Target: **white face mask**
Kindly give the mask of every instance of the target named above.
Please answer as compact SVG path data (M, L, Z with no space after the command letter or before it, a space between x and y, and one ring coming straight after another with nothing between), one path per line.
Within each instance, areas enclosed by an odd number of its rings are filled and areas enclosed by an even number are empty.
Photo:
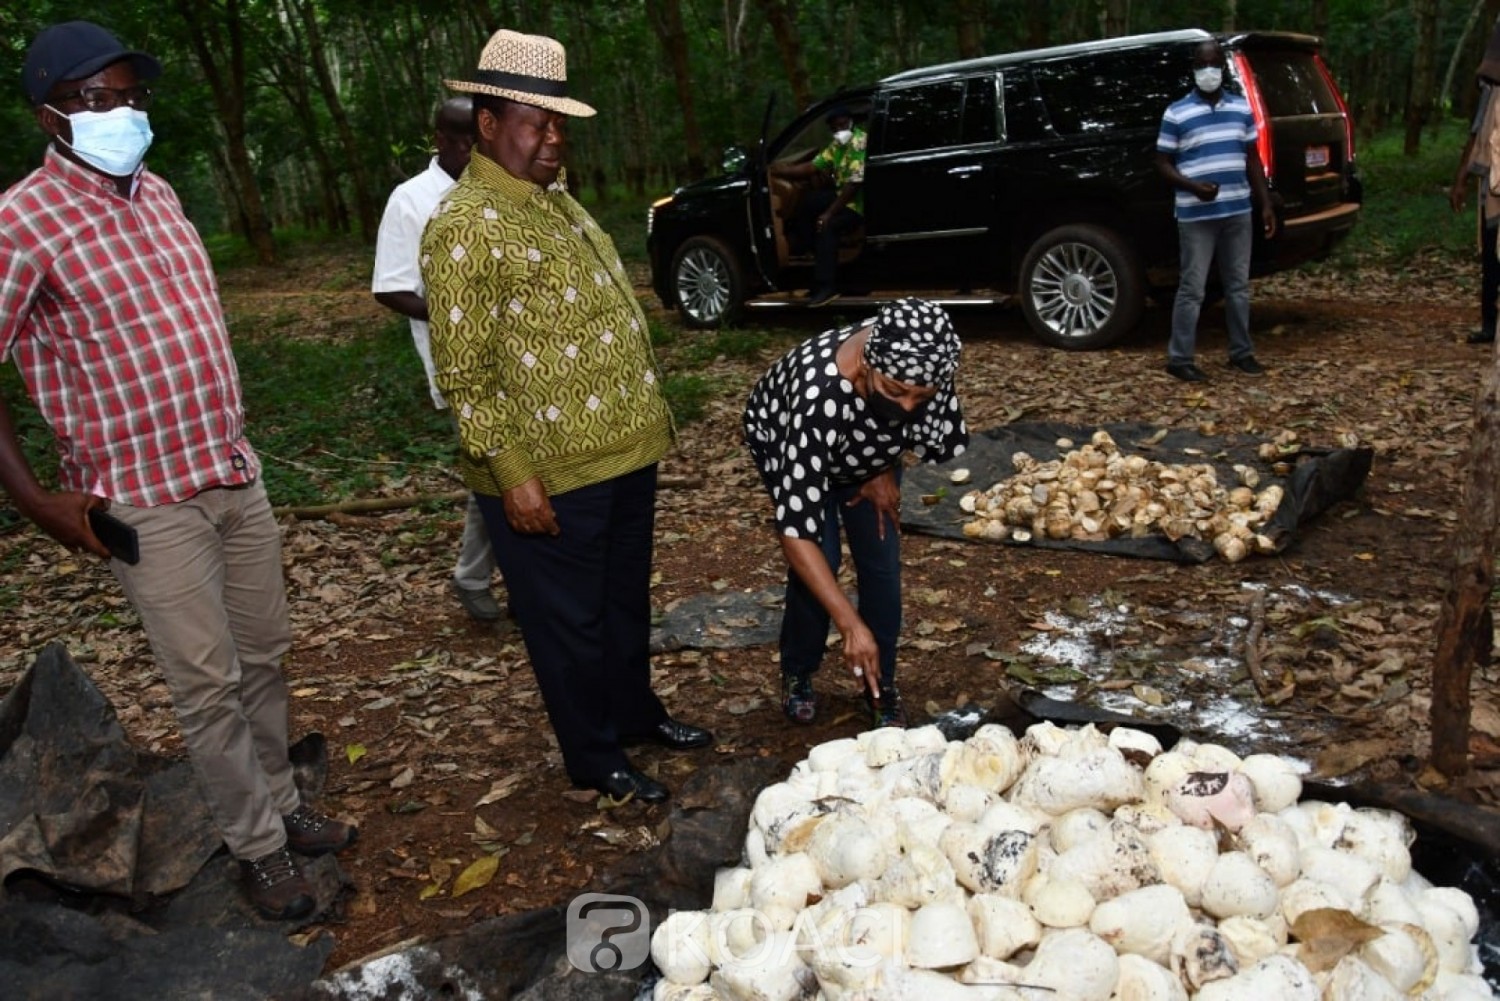
M69 115L51 109L70 120L72 144L64 142L80 160L110 176L123 177L132 175L139 166L153 139L148 117L145 112L122 105L107 112L82 111Z
M1223 73L1222 69L1216 66L1198 68L1194 70L1194 78L1197 88L1204 93L1212 93L1221 88Z
M852 138L852 129L843 129L834 132L832 137L835 143L842 145L848 144Z

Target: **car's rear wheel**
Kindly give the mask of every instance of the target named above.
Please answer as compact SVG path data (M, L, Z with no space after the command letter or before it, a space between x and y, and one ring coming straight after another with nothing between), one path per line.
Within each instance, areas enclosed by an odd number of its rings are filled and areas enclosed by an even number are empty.
M1136 257L1114 231L1094 224L1075 224L1058 227L1042 235L1032 246L1022 262L1019 286L1024 314L1040 340L1057 347L1080 350L1101 348L1113 342L1134 326L1144 305L1145 285Z
M685 323L690 327L705 328L716 327L730 321L737 315L743 301L745 285L742 268L735 254L722 242L711 237L699 236L686 240L674 255L671 272L673 289Z

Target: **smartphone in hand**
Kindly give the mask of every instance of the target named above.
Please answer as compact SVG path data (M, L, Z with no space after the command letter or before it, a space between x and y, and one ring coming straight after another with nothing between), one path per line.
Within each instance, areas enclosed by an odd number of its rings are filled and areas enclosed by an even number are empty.
M136 529L101 508L92 508L87 511L90 527L94 535L106 546L112 557L131 565L139 563L138 535Z

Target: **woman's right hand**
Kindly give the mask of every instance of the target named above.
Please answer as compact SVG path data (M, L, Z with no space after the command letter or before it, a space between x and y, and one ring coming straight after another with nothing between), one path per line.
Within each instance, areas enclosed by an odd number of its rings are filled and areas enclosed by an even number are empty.
M860 686L869 691L872 697L878 698L880 694L880 681L879 648L873 634L861 618L852 623L839 625L843 641L843 653L846 666L851 670Z

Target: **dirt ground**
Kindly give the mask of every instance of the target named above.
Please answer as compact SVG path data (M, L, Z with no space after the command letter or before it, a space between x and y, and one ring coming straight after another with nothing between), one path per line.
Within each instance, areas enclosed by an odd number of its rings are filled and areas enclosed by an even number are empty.
M1135 421L1264 439L1289 430L1308 445L1370 444L1377 456L1363 494L1320 518L1281 556L1190 566L908 535L904 541L906 616L899 680L915 721L969 702L993 708L1024 684L1195 728L1201 738L1297 753L1322 777L1373 775L1389 781L1434 783L1425 765L1432 628L1445 589L1475 388L1493 352L1461 342L1473 323L1473 275L1430 263L1417 272L1281 278L1256 284L1253 324L1267 378L1249 379L1225 369L1222 314L1206 313L1199 360L1213 381L1190 387L1163 374L1166 311L1155 307L1128 342L1108 351L1073 355L1038 346L1015 311L954 314L966 348L959 386L972 429L1020 420ZM342 859L356 890L324 927L337 938L329 970L413 936L441 936L482 918L566 901L616 858L652 845L665 809L633 804L603 810L594 795L569 790L517 630L471 623L445 589L462 519L458 508L438 516L413 512L286 523L286 559L297 637L286 670L293 692L293 734L322 731L334 756L323 808L360 823L360 843ZM705 371L734 389L684 432L661 472L702 482L660 493L654 606L663 611L697 594L776 591L785 574L755 474L738 443L738 405L770 357L716 362ZM140 744L171 753L179 747L169 705L128 606L102 567L69 559L32 532L0 537L0 558L30 579L28 597L1 627L0 691L8 687L45 642L59 638L92 673ZM819 676L824 710L812 727L794 727L779 714L775 644L740 649L676 650L655 658L656 685L674 715L714 729L714 748L690 754L634 751L638 765L675 787L693 770L751 754L797 760L810 745L862 729L852 679L832 669ZM1500 711L1492 668L1475 678L1474 778L1455 794L1494 805L1500 784ZM311 305L353 327L386 322L350 273L320 286ZM1253 615L1262 617L1261 661L1277 692L1261 700L1244 671L1244 635ZM229 311L254 310L263 282L226 280ZM1229 696L1246 710L1209 725L1191 711ZM1084 637L1083 654L1068 662L1059 640ZM488 854L499 858L493 877L467 867ZM808 334L836 316L805 319ZM1087 631L1103 609L1111 625Z

